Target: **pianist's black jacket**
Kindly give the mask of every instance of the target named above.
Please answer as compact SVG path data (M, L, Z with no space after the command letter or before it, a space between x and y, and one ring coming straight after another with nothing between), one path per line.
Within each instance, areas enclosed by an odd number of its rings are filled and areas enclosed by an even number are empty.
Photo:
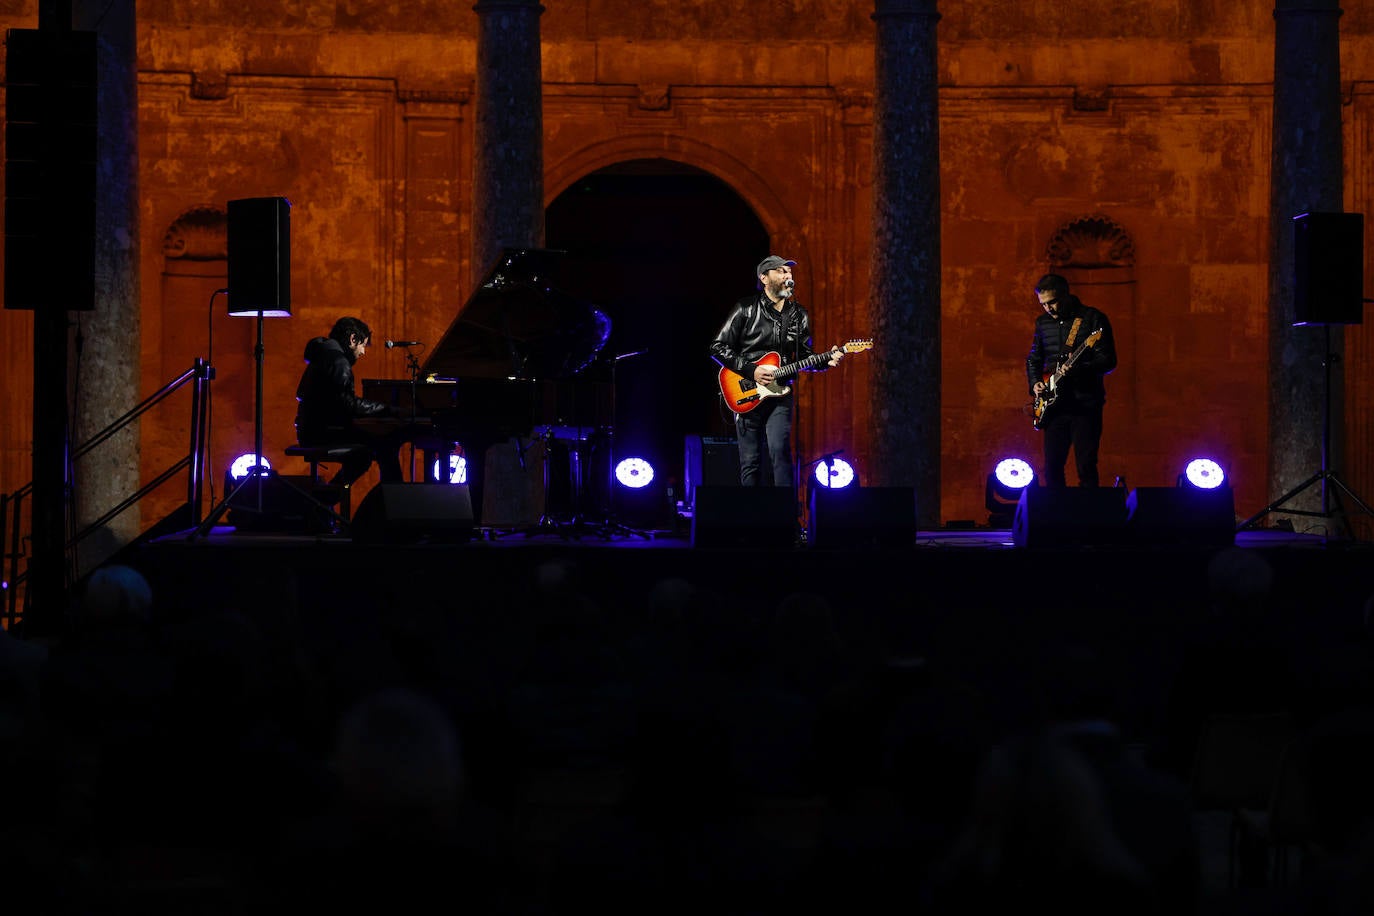
M330 337L315 337L306 344L304 356L307 363L296 392L298 408L295 422L298 440L302 445L327 444L348 438L352 418L393 416L394 412L384 403L358 397L355 392L351 353Z

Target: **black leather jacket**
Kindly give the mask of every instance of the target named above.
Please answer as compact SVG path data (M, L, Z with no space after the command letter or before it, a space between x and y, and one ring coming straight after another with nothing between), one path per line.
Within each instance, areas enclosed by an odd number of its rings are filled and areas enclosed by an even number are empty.
M710 355L719 364L751 380L759 359L769 352L778 352L783 364L792 363L813 355L809 316L805 308L790 298L779 312L761 290L738 301L710 345Z
M303 444L324 444L347 433L353 418L392 416L393 412L390 406L381 402L360 398L355 394L351 354L331 337L316 337L307 342L304 353L307 363L296 392L298 406L295 424L299 441Z
M1084 305L1076 296L1069 295L1057 319L1044 314L1037 318L1032 342L1026 362L1028 390L1033 396L1034 385L1055 369L1072 351L1083 346L1095 331L1102 330L1098 340L1085 348L1075 361L1072 368L1055 384L1058 398L1067 397L1082 407L1099 408L1105 403L1104 376L1116 368L1117 362L1114 338L1109 320L1101 311ZM1082 318L1077 331L1073 330L1075 320Z

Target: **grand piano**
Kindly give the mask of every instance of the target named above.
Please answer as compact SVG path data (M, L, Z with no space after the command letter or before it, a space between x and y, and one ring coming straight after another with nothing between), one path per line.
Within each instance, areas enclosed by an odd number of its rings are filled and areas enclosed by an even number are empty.
M489 447L513 440L522 465L526 444L540 439L548 450L554 442L567 443L574 451L608 432L613 423L614 391L597 360L611 332L610 320L600 309L558 289L553 282L563 252L533 248L506 248L422 362L410 357L410 379L362 379L362 397L386 402L430 430L415 441L422 448L425 480L433 480L435 459L443 466L457 443L467 459L468 480L475 515L484 525L493 523L481 507ZM582 474L575 461L564 473Z

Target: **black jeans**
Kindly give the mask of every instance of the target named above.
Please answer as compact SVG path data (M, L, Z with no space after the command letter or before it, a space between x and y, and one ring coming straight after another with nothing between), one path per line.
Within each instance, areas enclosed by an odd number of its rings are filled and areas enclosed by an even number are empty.
M790 442L793 394L764 399L753 411L736 416L736 427L740 466L740 483L745 486L775 485L792 487L794 480Z
M1046 487L1067 487L1065 469L1070 449L1073 450L1079 487L1099 487L1098 456L1103 424L1103 411L1101 406L1094 408L1070 404L1058 404L1056 414L1049 419L1043 429L1043 463L1042 474Z

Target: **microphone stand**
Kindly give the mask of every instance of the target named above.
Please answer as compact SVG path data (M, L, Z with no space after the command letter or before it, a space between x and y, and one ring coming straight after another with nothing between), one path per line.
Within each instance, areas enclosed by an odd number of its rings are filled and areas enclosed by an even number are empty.
M421 370L419 360L408 347L404 354L408 371L410 375L410 405L408 421L408 425L414 426L418 417L418 380ZM410 443L410 474L412 481L415 476L414 467L416 446L412 436ZM438 481L448 483L450 476L448 467L443 467L435 476ZM422 468L421 480L429 479L431 468ZM446 460L452 455L450 450L445 453Z
M649 533L625 526L616 520L614 510L615 470L614 425L616 419L617 391L616 378L618 361L647 354L650 351L646 348L616 355L610 358L611 378L611 403L610 407L612 424L607 439L607 457L608 465L607 474L606 519L597 532L604 540L611 540L616 534L641 537L647 540L652 538Z
M795 511L794 516L798 521L805 516L806 508L802 500L802 467L800 459L802 450L798 409L799 401L799 391L796 383L800 381L800 375L794 380L790 396L792 400L792 414L789 432L792 440L792 456L794 468L793 494ZM800 362L801 327L799 311L795 311L791 317L796 326L796 336L792 339L791 360L794 364ZM785 298L784 311L787 303L793 304L797 310L801 305L794 300L794 284L787 287L788 294ZM805 529L798 525L800 538L805 539ZM784 323L782 328L785 341L788 325Z

